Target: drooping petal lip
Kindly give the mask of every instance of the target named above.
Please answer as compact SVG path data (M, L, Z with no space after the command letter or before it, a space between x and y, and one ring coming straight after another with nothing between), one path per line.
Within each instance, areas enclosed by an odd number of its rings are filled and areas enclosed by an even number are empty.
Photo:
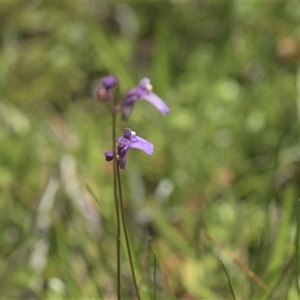
M136 135L131 143L131 148L135 148L144 151L146 154L151 155L152 155L154 151L154 145L146 140Z
M150 103L163 115L167 114L170 110L170 109L163 100L154 93L152 92L148 92L150 93L145 94L140 98L143 99L149 102Z

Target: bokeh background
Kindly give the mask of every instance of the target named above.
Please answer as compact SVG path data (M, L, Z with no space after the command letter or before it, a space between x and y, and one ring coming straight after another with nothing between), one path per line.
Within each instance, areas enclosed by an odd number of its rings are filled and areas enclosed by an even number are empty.
M155 145L154 156L148 156L134 149L129 152L127 169L122 174L126 216L138 281L143 277L140 287L141 299L231 299L230 285L221 262L223 260L237 299L300 299L299 262L300 211L299 207L300 165L299 125L300 117L300 3L295 1L268 2L218 1L177 2L101 1L9 1L0 3L0 274L0 299L116 299L116 225L112 186L112 164L105 161L103 152L111 148L110 113L96 100L95 93L102 76L113 73L119 77L121 95L145 77L150 78L155 92L170 106L171 112L163 118L146 100L138 102L128 123L118 122L117 134L121 137L124 127L129 127ZM125 246L122 242L122 294L124 299L133 299L133 287Z

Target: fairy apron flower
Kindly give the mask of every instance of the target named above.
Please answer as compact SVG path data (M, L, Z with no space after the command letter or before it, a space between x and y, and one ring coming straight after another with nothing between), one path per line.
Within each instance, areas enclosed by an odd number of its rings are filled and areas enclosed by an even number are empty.
M122 118L125 122L129 117L134 105L137 100L145 100L152 104L163 116L170 111L169 107L166 104L159 96L152 92L152 86L148 78L143 78L140 82L138 86L133 88L129 89L125 96L117 106L117 110L122 106Z

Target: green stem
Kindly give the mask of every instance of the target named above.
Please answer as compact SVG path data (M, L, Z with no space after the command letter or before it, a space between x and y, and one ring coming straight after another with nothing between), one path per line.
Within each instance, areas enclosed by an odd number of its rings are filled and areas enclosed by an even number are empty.
M121 261L120 257L121 251L121 239L120 218L120 214L119 203L117 195L117 173L118 167L116 159L114 159L113 162L114 166L113 177L113 183L114 197L116 213L117 225L117 247L116 245L117 251L117 300L121 300ZM114 112L112 110L112 136L113 152L116 153L116 116Z
M296 204L296 229L295 248L295 271L296 289L299 297L300 295L300 289L299 276L300 270L299 265L300 261L299 256L300 258L299 244L300 246L300 200L298 200Z
M157 265L156 260L156 256L154 253L154 263L153 278L153 300L156 300L156 263Z
M226 267L225 266L224 262L221 259L221 264L225 273L227 279L231 294L233 300L236 300L236 298L232 284L231 279L230 280L229 274Z
M121 216L124 233L126 244L126 246L129 258L129 261L131 269L133 280L136 292L136 295L138 299L139 300L141 299L139 294L138 287L135 275L134 269L132 256L130 246L129 239L126 226L124 211L123 201L122 192L121 181L120 170L118 166L117 167L117 176L119 193L120 205Z

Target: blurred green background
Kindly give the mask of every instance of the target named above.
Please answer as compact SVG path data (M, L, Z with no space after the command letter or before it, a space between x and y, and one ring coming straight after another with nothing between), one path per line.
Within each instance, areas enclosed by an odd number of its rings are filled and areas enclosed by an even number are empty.
M112 164L105 162L103 152L111 148L111 121L107 110L94 97L103 75L114 73L119 77L122 95L144 77L150 78L155 92L170 106L171 112L163 118L148 102L138 101L128 123L118 122L118 137L127 126L155 145L154 156L148 156L134 149L129 151L127 168L122 174L125 207L138 281L144 276L139 290L144 299L183 299L228 299L232 297L227 279L220 261L224 261L237 299L300 299L300 256L299 245L300 223L299 193L300 189L300 148L299 141L300 101L300 3L293 1L267 3L234 1L156 2L121 1L117 2L84 1L80 2L22 1L0 3L0 229L0 299L116 299L116 225L112 186ZM133 286L125 247L122 239L122 294L124 299L133 299ZM148 246L151 235L151 252Z

